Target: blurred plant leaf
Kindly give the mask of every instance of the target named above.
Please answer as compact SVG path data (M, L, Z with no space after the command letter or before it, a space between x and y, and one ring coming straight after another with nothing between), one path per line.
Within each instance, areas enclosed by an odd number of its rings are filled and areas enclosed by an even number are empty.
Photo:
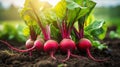
M87 17L87 18L84 24L85 28L86 27L95 20L95 18L92 13Z
M24 36L21 31L21 30L23 27L24 26L16 25L18 26L7 23L4 23L3 26L2 30L0 32L0 39L11 40L19 41L20 42L24 42L26 38Z
M118 38L120 38L120 36L117 32L113 31L110 31L109 36L111 39Z
M78 4L73 1L69 1L67 0L67 4L68 14L68 21L69 23L77 21L77 20L83 16L88 12L87 7L82 7ZM71 8L71 6L72 6L72 7Z
M50 29L51 27L51 38L57 40L59 43L62 39L62 37L60 32L59 29L58 29L54 26L51 24Z
M30 31L28 26L27 26L23 28L23 32L24 36L29 36L30 35Z
M62 1L59 1L53 9L55 12L58 19L63 19L65 15L66 11L66 1L64 0L60 0Z
M117 26L117 29L116 31L118 34L120 38L120 26Z
M103 21L95 21L93 22L89 25L86 27L85 26L85 31L89 33L94 37L98 39L103 39L104 38L106 33L107 27L104 27L104 23L106 22Z
M90 39L90 40L94 40L94 38L91 34L86 31L84 31L84 37Z
M102 44L98 41L92 41L92 46L100 50L102 50L108 48L108 46L104 44Z
M54 16L51 15L53 15L51 7L53 7L47 2L42 2L39 0L33 0L35 1L31 0L26 0L23 8L19 11L20 15L25 22L28 27L24 27L26 28L23 30L24 35L26 35L26 36L30 35L30 29L29 31L30 27L33 27L35 31L37 34L38 35L39 35L41 31L38 24L39 19L43 27L47 26L45 25L48 24L54 21L55 17L54 19Z
M67 23L71 25L74 23L72 22L75 22L82 17L90 13L95 6L97 4L95 2L88 0L61 0L55 7L54 9L58 19L63 20L63 18L66 19Z

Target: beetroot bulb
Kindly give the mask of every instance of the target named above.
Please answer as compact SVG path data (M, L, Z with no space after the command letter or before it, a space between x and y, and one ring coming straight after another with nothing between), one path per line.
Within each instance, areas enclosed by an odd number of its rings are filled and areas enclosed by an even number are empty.
M109 59L102 59L104 60L96 59L91 55L90 50L92 46L92 44L90 40L86 38L81 38L78 44L78 48L83 51L86 51L88 55L91 59L95 61L100 62L108 60Z
M67 53L67 58L61 61L63 62L67 61L70 57L70 56L75 57L79 59L80 59L81 56L80 56L70 53L76 50L76 46L74 41L70 39L63 39L60 43L60 48L61 52L66 53Z

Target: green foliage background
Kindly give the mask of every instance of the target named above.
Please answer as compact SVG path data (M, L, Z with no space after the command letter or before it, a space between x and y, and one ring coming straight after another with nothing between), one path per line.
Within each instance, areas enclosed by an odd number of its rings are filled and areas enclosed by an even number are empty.
M108 26L112 26L113 25L117 26L117 30L116 31L112 31L110 34L110 35L112 38L116 37L120 37L119 31L120 27L119 28L120 20L120 12L119 14L120 10L120 6L115 6L117 7L97 7L95 8L93 13L96 19L99 19L97 20L101 19L105 20ZM10 23L11 25L11 22L20 23L25 23L22 21L23 22L18 22L22 20L21 19L18 12L19 10L20 9L12 5L8 8L4 8L0 2L0 24L2 27L2 22L3 24L5 20L6 23Z

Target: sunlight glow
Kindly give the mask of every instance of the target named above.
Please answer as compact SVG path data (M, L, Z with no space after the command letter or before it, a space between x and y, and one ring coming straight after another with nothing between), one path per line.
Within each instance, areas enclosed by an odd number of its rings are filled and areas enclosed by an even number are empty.
M0 0L0 3L2 3L3 7L7 8L12 4L15 6L19 7L23 7L24 5L25 0ZM61 0L39 0L41 1L45 1L49 3L54 6Z
M3 7L8 8L11 4L18 7L22 7L24 3L25 0L0 0L0 3L2 3Z
M52 5L54 6L61 0L41 0L39 1L44 1L48 2Z
M15 6L19 7L23 7L24 3L25 0L0 0L0 3L2 3L3 7L7 8L12 4ZM101 6L99 7L104 6L109 6L107 7L111 6L115 6L120 5L120 0L92 0L96 2L97 2L97 6ZM39 1L44 1L48 2L52 5L54 6L61 0L41 0Z

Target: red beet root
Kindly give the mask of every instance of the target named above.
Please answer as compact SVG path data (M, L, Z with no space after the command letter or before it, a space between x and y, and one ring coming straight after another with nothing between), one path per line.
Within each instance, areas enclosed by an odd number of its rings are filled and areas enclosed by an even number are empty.
M92 56L90 52L90 47L91 49L92 45L89 39L83 38L81 39L80 40L78 46L79 49L87 52L88 55L92 60L100 62L102 61L106 61L107 59L100 60L96 59Z
M75 42L73 40L69 39L63 39L60 43L60 50L65 53L67 53L67 58L64 60L61 61L63 62L67 61L70 57L71 56L75 57L80 58L80 56L75 55L70 52L73 51L77 48L76 47Z
M58 43L56 41L52 40L49 40L45 42L44 47L44 51L50 54L51 58L55 60L57 59L54 57L54 53L58 50Z
M33 46L30 48L29 49L21 50L12 46L8 43L4 41L0 40L0 42L4 43L6 45L11 49L19 52L30 52L35 49L36 46ZM28 48L28 46L26 47ZM29 47L30 47L30 46L29 45Z
M35 47L36 45L36 50L41 51L43 51L43 46L44 46L42 41L40 40L36 40L34 43Z
M34 42L34 41L30 39L29 38L26 42L26 44L25 44L27 49L31 48L32 46L33 48Z

